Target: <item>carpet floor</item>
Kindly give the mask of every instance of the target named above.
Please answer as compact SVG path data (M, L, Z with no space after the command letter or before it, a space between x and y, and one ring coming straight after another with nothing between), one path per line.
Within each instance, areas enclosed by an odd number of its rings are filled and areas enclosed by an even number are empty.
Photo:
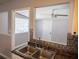
M0 55L0 59L7 59L5 58L4 57Z

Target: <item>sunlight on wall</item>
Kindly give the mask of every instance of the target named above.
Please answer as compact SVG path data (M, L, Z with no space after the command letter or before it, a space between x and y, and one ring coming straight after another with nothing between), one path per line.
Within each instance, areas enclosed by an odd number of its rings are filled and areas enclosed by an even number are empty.
M73 32L77 32L78 34L78 0L74 0L74 15L73 26Z

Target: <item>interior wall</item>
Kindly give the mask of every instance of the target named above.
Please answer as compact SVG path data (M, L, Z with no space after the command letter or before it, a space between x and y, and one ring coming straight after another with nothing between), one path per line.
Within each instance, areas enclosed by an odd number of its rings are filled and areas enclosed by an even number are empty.
M9 58L11 58L11 40L9 35L1 34L0 35L0 53L8 57Z
M78 35L78 0L74 0L74 13L73 20L74 18L73 23L73 32L76 32Z
M7 57L11 57L10 50L11 52L11 40L9 35L8 34L8 12L1 12L0 15L0 53L6 55Z
M8 12L1 12L0 15L0 33L4 34L8 34Z

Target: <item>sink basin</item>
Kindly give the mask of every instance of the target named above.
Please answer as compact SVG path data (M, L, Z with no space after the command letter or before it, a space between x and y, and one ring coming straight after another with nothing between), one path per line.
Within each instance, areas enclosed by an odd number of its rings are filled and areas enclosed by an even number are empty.
M22 46L22 47L15 49L13 52L20 56L24 58L32 59L32 55L36 53L38 50L39 49L29 46Z
M57 52L47 50L41 49L34 54L31 56L34 57L36 59L54 59L54 57L56 53Z
M54 59L54 57L56 53L55 51L52 51L41 48L35 48L31 46L22 46L22 47L15 49L13 52L18 55L24 58L25 59Z

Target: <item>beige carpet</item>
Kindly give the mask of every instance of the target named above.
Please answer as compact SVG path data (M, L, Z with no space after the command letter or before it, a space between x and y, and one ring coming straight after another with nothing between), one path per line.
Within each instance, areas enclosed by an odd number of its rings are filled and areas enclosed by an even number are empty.
M5 58L4 57L0 55L0 59L7 59Z

